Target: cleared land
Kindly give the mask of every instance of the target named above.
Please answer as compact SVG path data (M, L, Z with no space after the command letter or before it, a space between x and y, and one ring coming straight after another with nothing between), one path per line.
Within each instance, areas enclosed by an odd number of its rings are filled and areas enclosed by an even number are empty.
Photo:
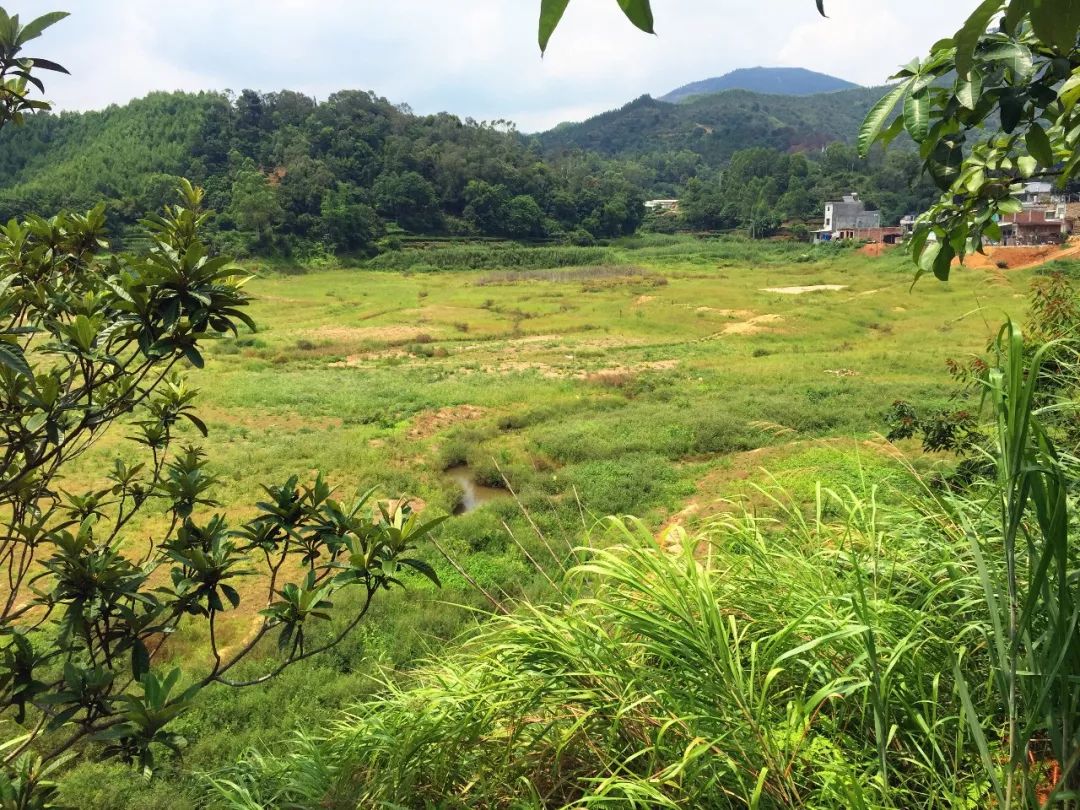
M750 452L767 447L770 463L804 452L809 440L840 436L866 440L884 429L883 413L894 399L943 400L952 389L943 361L981 351L1006 313L1022 319L1030 273L961 269L949 285L926 279L911 290L911 269L897 252L876 259L845 250L803 255L789 249L732 247L690 241L660 249L620 250L619 263L551 270L404 272L346 269L293 275L267 274L250 282L259 332L213 346L206 368L189 376L201 393L201 411L216 440L210 461L224 476L216 497L238 519L247 515L261 484L321 470L344 491L376 485L384 497L410 496L429 509L453 512L462 493L445 469L467 464L479 484L501 486L500 469L545 529L569 536L582 531L581 505L586 515L637 514L659 527L688 505L711 496L718 469L761 466ZM509 500L446 524L446 543L469 573L500 588L522 576L515 563L508 571L489 569L507 565L504 520L513 526L520 510ZM117 432L97 452L112 453L125 444Z
M499 487L504 473L546 540L539 540L513 497L497 497L441 526L439 540L469 576L498 600L543 596L549 587L524 552L548 566L604 514L638 514L657 533L675 523L692 527L769 473L809 504L824 470L834 487L896 468L874 436L885 430L884 413L896 398L944 405L953 389L944 360L982 351L1006 314L1023 319L1031 271L959 270L948 285L926 278L911 290L912 269L898 252L875 257L844 250L803 253L804 248L686 240L609 250L604 265L552 269L413 272L345 268L294 274L262 272L250 285L259 332L220 342L209 351L206 368L189 374L214 441L209 460L222 479L215 495L236 523L251 513L261 485L320 470L346 494L375 485L384 498L407 496L432 513L452 512L460 503L462 464L477 484ZM213 692L177 725L193 743L185 756L189 768L212 767L254 743L274 743L380 686L369 676L383 668L406 670L464 630L488 603L432 549L426 553L445 581L441 591L416 583L384 596L354 640L323 659L311 660L259 690ZM202 638L191 636L170 641L165 655L193 664L206 655ZM123 433L117 430L81 462L83 471L102 470L101 455L126 451ZM230 644L245 638L259 605L249 598L224 632ZM843 286L791 296L763 288ZM155 528L153 516L134 528L133 537L147 536ZM932 464L913 448L905 448L918 464ZM89 764L85 779L101 781Z

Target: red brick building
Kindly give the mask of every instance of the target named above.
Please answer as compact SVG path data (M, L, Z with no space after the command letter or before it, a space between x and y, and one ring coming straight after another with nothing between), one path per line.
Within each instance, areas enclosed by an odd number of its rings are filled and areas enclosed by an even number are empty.
M1054 213L1043 208L1028 208L1018 213L1005 215L999 223L1002 231L1002 243L1006 245L1027 245L1054 244L1064 242L1068 232L1066 219L1056 217Z

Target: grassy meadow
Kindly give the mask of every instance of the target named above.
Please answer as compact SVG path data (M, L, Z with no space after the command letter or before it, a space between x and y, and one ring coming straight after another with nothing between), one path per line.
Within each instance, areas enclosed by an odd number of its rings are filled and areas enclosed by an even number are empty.
M1006 314L1023 320L1030 271L959 270L947 285L926 278L912 288L912 269L900 251L872 257L854 250L716 240L651 238L590 249L523 249L477 262L475 248L435 247L393 255L393 262L325 269L251 266L252 312L260 331L218 342L208 350L206 368L188 373L212 436L211 467L221 478L214 495L235 522L251 514L261 486L319 470L344 493L374 486L382 498L406 497L431 514L452 513L462 500L461 487L444 471L465 465L474 482L508 492L441 525L436 538L455 565L430 547L424 552L445 583L440 591L416 579L378 601L369 620L343 647L293 668L269 685L236 692L211 690L175 726L189 740L184 770L214 771L253 745L274 746L295 728L318 728L362 696L378 691L385 672L407 673L489 614L492 605L468 580L504 606L523 598L544 601L552 585L529 559L552 571L603 515L636 515L650 534L678 524L692 530L704 525L752 482L779 482L799 507L813 513L817 480L835 487L886 477L898 467L882 440L885 412L895 399L944 404L954 389L944 361L983 351ZM168 769L149 787L115 764L84 763L69 775L64 790L88 807L197 806L201 788ZM116 431L82 459L79 474L102 468L101 456L125 452L123 433ZM170 641L164 656L197 664L205 654L201 638L189 636ZM234 644L247 635L258 606L249 599L223 630ZM921 455L914 444L903 449L918 469L945 462ZM153 515L132 528L136 537L154 530ZM796 294L768 289L837 286Z

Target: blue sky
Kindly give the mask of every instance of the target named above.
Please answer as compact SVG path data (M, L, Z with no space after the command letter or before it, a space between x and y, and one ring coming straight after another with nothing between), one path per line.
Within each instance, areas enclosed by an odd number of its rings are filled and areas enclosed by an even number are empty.
M95 109L160 89L295 89L321 99L341 88L368 89L422 113L446 111L483 120L512 119L524 131L535 131L611 109L645 93L660 95L680 85L741 67L775 65L807 67L864 84L881 83L897 66L926 51L934 41L955 31L973 3L966 0L825 0L830 19L820 19L811 0L653 0L658 36L642 35L621 17L615 0L573 0L543 60L536 47L537 0L61 0L0 0L8 11L28 17L59 8L73 13L27 50L62 62L74 75L51 79L47 95L61 109Z

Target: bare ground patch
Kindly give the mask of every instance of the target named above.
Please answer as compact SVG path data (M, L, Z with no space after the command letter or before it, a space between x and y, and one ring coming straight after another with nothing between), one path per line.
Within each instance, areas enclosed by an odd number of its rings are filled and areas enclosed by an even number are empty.
M762 288L761 291L787 295L797 295L822 291L838 291L847 289L849 285L827 284L817 284L815 285L808 285Z
M487 410L477 406L465 404L454 406L449 406L421 413L414 420L407 433L408 439L420 439L427 438L443 431L456 424L481 418L487 414Z
M744 319L752 318L754 314L753 310L741 309L731 309L717 308L709 306L696 306L695 312L723 317Z
M397 325L362 327L326 326L302 332L306 337L317 340L327 340L335 342L359 342L368 341L389 343L414 341L419 337L429 333L429 330L411 326Z
M768 330L772 325L783 321L783 316L773 313L754 316L746 320L728 324L720 331L710 336L710 339L723 336L743 336L756 334Z

